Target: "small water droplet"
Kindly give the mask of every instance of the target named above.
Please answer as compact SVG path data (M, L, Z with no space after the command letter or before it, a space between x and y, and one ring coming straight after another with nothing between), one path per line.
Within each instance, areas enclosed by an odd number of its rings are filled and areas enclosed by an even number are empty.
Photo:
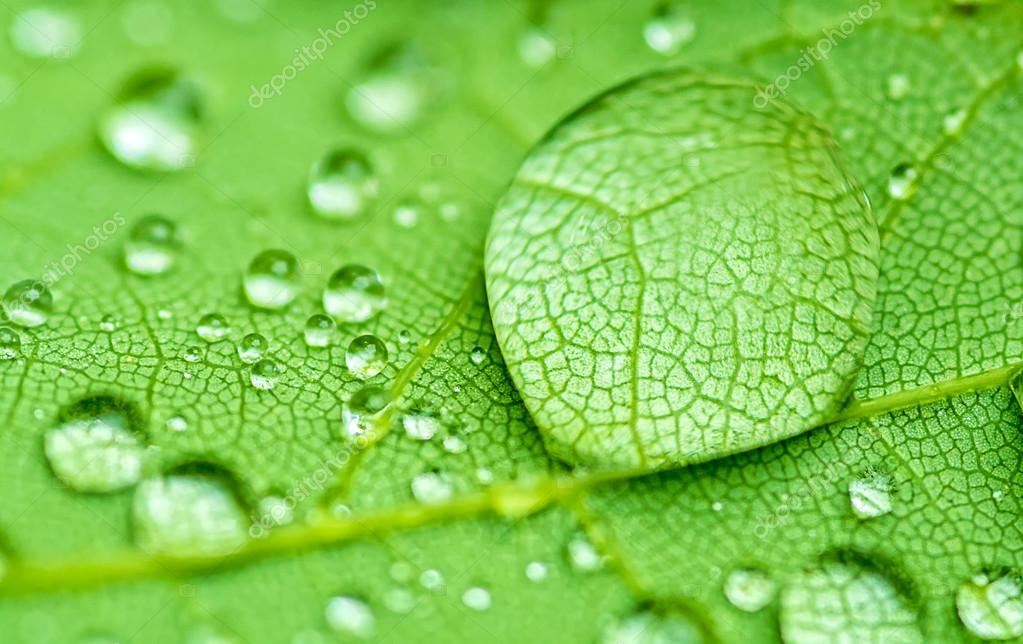
M132 272L139 275L155 275L165 273L173 266L178 248L176 224L162 215L152 214L142 218L135 223L124 246L124 259L126 267Z
M121 163L136 170L169 172L182 170L192 164L197 151L199 126L201 121L201 96L197 87L174 71L165 69L145 70L128 81L119 98L101 117L99 125L99 137L110 154Z
M350 342L345 357L347 368L357 377L361 379L370 378L380 373L387 365L388 352L384 343L374 335L368 334L357 337Z
M65 59L75 55L81 46L82 31L78 20L70 13L58 9L40 7L26 10L16 15L11 25L10 36L15 49L24 55L36 58Z
M721 512L724 506L723 505L720 501L716 501L712 503L711 507L712 511L717 512Z
M149 553L173 556L211 556L227 554L239 550L247 541L248 521L236 494L227 477L211 472L183 471L145 480L137 487L133 502L133 522L136 541L140 548Z
M188 347L183 351L182 356L183 360L190 363L196 363L202 360L205 353L203 348L194 345Z
M2 326L0 329L0 360L13 360L21 356L21 339L17 331L7 326Z
M414 595L408 590L404 588L391 588L384 592L382 600L384 605L388 610L398 614L408 614L414 609L416 601Z
M59 425L44 436L44 450L53 473L68 487L79 492L109 492L132 486L140 480L145 452L144 447L136 436L134 411L124 403L108 397L97 397L83 400L73 405L63 413Z
M336 325L333 319L328 316L321 314L314 314L308 318L304 330L304 339L307 346L320 348L330 346Z
M389 575L392 580L401 584L406 584L412 581L415 576L415 567L407 561L395 561L389 568Z
M354 438L372 430L374 417L385 409L391 402L390 390L382 387L368 386L357 390L344 405L342 411L342 424L345 435L350 438Z
M547 579L548 573L548 565L538 561L533 561L528 563L525 569L525 574L527 579L535 583L539 583Z
M439 211L441 219L447 222L452 222L457 220L461 216L462 208L457 202L446 202L440 206Z
M992 496L993 500L997 502L998 501L1003 497L1003 494L1002 490L996 490L992 492Z
M918 173L910 164L901 163L893 170L888 182L888 193L893 199L902 200L907 200L914 194L917 186Z
M492 599L489 591L484 588L478 586L474 586L467 589L462 596L462 601L465 606L473 610L482 612L487 610L491 607Z
M440 591L444 588L445 582L443 575L437 569L427 569L422 572L419 578L419 584L425 589L434 592Z
M573 569L579 572L590 572L598 570L603 567L603 559L595 547L584 534L578 533L571 538L566 547L570 563Z
M225 318L221 315L217 313L211 313L203 316L199 321L196 328L196 332L200 338L210 343L218 341L224 338L229 334L231 330Z
M346 103L350 116L361 126L371 131L388 134L403 130L415 124L423 115L429 103L434 97L434 71L430 69L419 51L410 46L389 47L377 55L368 65L362 78L347 94Z
M408 344L411 340L411 333L407 330L401 330L398 335L398 339L399 343L404 344Z
M178 433L187 431L188 427L187 419L180 415L176 415L167 419L166 424L166 428L171 431Z
M470 359L474 365L480 365L486 360L487 354L485 350L478 346L475 346L470 352Z
M237 352L243 363L250 364L254 363L261 359L268 346L267 340L260 333L250 333L243 337L237 346Z
M904 74L891 74L886 81L886 93L888 97L894 100L899 100L905 97L910 92L910 79Z
M681 6L670 5L661 8L646 24L643 31L644 38L648 46L656 52L666 56L676 54L682 46L694 39L696 25Z
M454 490L453 484L449 476L441 472L424 472L414 477L411 482L411 490L414 498L423 504L433 504L444 503L452 497Z
M774 598L777 587L774 581L764 571L753 569L738 569L731 572L726 579L724 586L724 593L729 602L736 607L746 612L757 612L769 604Z
M362 322L371 318L385 308L387 303L384 286L379 275L371 269L360 265L346 265L338 270L331 276L323 293L323 305L328 314L340 321L349 323Z
M878 473L874 473L867 476L851 481L848 487L850 501L854 514L861 519L866 519L878 517L887 514L892 511L891 488L891 481L888 476Z
M553 37L545 30L536 26L532 26L523 33L518 43L518 52L521 60L528 66L537 68L542 66L554 58L557 52L557 45Z
M312 166L308 180L307 197L314 213L323 218L333 220L346 220L354 218L366 212L376 199L379 187L379 181L368 159L360 152L350 149L336 149L329 152Z
M45 324L52 312L52 296L47 286L42 281L27 279L13 284L5 293L3 299L3 307L9 320L18 326L30 328Z
M402 419L402 422L406 435L416 440L427 441L433 438L441 430L441 421L435 416L425 412L416 412L405 415Z
M946 135L953 136L960 134L967 116L967 112L964 108L948 114L943 119L943 130Z
M394 209L393 216L394 222L401 227L410 229L415 227L420 220L423 210L423 205L416 200L404 200Z
M494 479L494 473L488 468L484 467L480 467L475 470L474 475L477 482L483 485L489 485L493 483Z
M326 620L331 629L339 633L362 639L370 639L374 634L376 620L372 610L366 602L350 596L335 596L328 601L325 611Z
M251 260L243 279L243 287L249 303L258 308L273 310L281 309L291 303L298 294L300 286L299 264L295 256L287 251L278 249L270 249L260 253Z
M100 329L105 332L113 332L117 327L117 319L113 315L107 314L102 317L99 324Z
M689 619L682 614L652 610L642 610L614 621L605 628L602 635L601 644L699 644L705 641L699 628Z
M997 640L1007 640L1023 636L1023 592L1018 578L1010 574L1004 574L994 577L982 573L961 584L956 595L956 606L961 621L972 634L982 639Z
M464 440L455 435L448 435L443 440L443 447L448 453L455 454L461 454L467 451L467 446Z
M264 391L272 389L277 383L279 378L283 371L281 365L273 359L261 359L253 365L250 374L250 382L255 389Z
M258 503L258 509L260 517L268 517L278 526L291 523L294 519L294 499L274 495L269 495L260 499Z

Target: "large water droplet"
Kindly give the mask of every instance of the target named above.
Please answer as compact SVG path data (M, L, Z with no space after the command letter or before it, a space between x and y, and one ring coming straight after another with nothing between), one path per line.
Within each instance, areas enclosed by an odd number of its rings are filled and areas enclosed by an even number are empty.
M109 492L133 486L141 478L145 449L136 435L135 413L129 405L108 397L95 397L78 402L63 413L58 426L45 434L44 450L51 468L56 476L71 489L81 492Z
M178 248L178 242L176 236L176 224L162 215L152 214L139 219L132 228L124 247L124 258L126 267L133 273L141 275L155 275L168 271L173 265Z
M274 360L268 358L260 360L253 365L250 374L250 382L255 389L266 391L272 389L277 383L283 370L280 364Z
M21 356L21 339L17 332L10 327L2 326L0 329L0 360L13 360Z
M239 550L247 541L248 520L229 478L216 472L196 469L186 469L157 478L144 480L136 490L133 503L133 522L136 541L140 548L150 553L174 556L211 556L225 554Z
M485 588L478 586L474 586L467 589L462 596L462 601L465 606L473 610L481 612L487 610L491 607L492 601L490 592Z
M891 481L889 477L880 473L873 473L864 477L851 481L848 487L851 507L858 518L865 519L881 516L892 511L891 488Z
M741 610L748 612L756 612L768 605L774 598L776 591L776 584L764 571L753 569L737 569L730 573L724 584L724 593L729 602Z
M889 178L888 187L888 193L893 199L900 200L905 200L910 198L915 192L918 178L918 174L915 168L908 164L903 163L896 166Z
M411 482L411 490L414 498L423 504L433 504L444 503L452 497L454 490L453 484L449 476L442 472L424 472L414 477Z
M382 387L368 386L357 390L344 405L342 411L342 424L345 435L350 438L354 438L372 430L374 417L385 409L391 402L390 390Z
M387 365L388 352L384 343L374 335L368 334L354 338L349 345L345 358L348 369L357 377L361 379L366 379L374 376L381 372Z
M24 327L35 327L46 323L52 311L52 296L47 286L41 281L28 279L20 281L12 285L5 293L3 297L3 306L8 319L15 324Z
M327 604L325 614L328 625L336 632L362 639L368 639L373 636L375 628L375 617L369 605L359 599L348 596L338 596L330 599Z
M323 314L314 314L308 318L304 330L304 339L306 344L311 347L326 347L331 344L332 338L336 325L333 319Z
M364 77L349 92L346 99L346 105L352 118L363 127L374 132L392 133L408 128L421 118L432 98L434 74L422 56L414 47L398 46L383 51L368 65Z
M649 47L660 54L668 56L677 53L681 47L692 40L695 34L695 24L682 7L674 5L669 5L661 8L657 13L644 27L643 33L645 41Z
M1007 640L1023 636L1023 594L1019 578L1009 573L991 577L987 574L980 574L961 584L956 595L956 605L960 619L970 632L981 639L996 640Z
M323 295L323 304L326 311L339 321L351 323L365 321L379 313L387 304L384 286L380 277L375 271L364 266L352 264L342 267L331 276Z
M215 342L224 338L229 334L231 330L226 320L222 315L215 313L210 313L202 317L197 324L196 331L199 337L208 342Z
M199 127L201 120L201 94L196 86L172 70L156 69L142 72L127 82L116 102L101 117L98 128L101 141L113 157L127 166L139 170L168 172L181 170L193 164L197 148Z
M283 308L292 302L299 292L300 284L299 265L294 255L284 250L272 249L261 252L252 259L243 278L244 291L249 302L259 308L273 310Z
M441 421L435 416L425 412L414 412L403 416L402 423L406 435L417 440L427 441L433 438L441 429Z
M365 212L376 199L379 186L379 181L370 163L364 155L351 149L336 149L328 153L314 164L310 172L307 191L308 198L314 212L323 218L337 220L352 219Z
M240 358L244 363L251 364L256 362L262 358L263 354L268 349L268 343L264 336L258 333L250 333L243 337L237 346L237 352Z
M605 629L601 640L602 644L699 644L704 641L699 628L683 615L674 613L651 610L642 610L615 621Z
M78 20L68 12L51 8L40 7L27 10L16 15L11 25L10 36L15 49L27 56L38 58L65 59L75 55L80 48L82 33Z

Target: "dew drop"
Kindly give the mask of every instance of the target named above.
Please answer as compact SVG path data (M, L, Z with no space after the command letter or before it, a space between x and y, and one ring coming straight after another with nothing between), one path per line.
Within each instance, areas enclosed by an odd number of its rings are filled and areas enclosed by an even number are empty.
M461 454L467 452L467 446L464 440L458 436L454 435L447 435L442 442L443 447L449 454Z
M407 330L401 330L398 335L398 339L399 343L403 344L407 344L411 342L411 333Z
M201 120L201 95L194 83L167 69L151 69L143 72L128 81L119 98L101 117L98 128L101 141L112 156L125 165L136 170L168 172L179 171L193 164L198 144L198 133Z
M578 533L569 540L566 548L570 563L573 569L579 572L592 572L603 568L603 559L595 547L584 534Z
M407 561L395 561L389 568L389 575L392 580L401 584L407 584L414 578L415 572L415 567Z
M237 352L241 361L247 364L252 364L258 361L262 358L263 354L268 348L268 343L264 336L258 333L250 333L243 337L237 346Z
M481 612L489 609L492 603L492 599L488 590L479 586L474 586L467 589L462 596L462 601L465 606L473 610Z
M726 579L724 586L724 594L730 603L741 610L747 612L756 612L764 608L773 600L777 588L775 583L764 571L753 569L738 569L731 572Z
M269 517L277 526L289 524L294 520L293 505L288 504L289 499L274 495L270 495L260 499L258 503L258 509L260 517Z
M28 9L16 15L11 25L10 36L15 49L24 55L35 58L65 59L75 55L81 47L82 30L78 20L70 13L50 8L40 8Z
M536 26L532 26L523 33L518 43L518 51L520 59L527 65L534 68L541 67L554 58L557 52L557 45L552 36L545 30Z
M986 640L1007 640L1023 636L1023 592L1018 578L1009 574L1003 574L994 578L982 573L961 584L956 595L956 606L961 621L973 635Z
M418 51L411 46L396 46L383 51L368 65L362 78L347 94L346 103L349 114L359 125L371 131L381 133L394 133L410 127L422 117L433 92L431 87L434 74Z
M342 411L342 419L343 431L347 437L352 438L362 435L372 430L374 418L390 404L391 400L390 391L384 387L368 386L357 390L344 405Z
M661 8L653 18L644 25L643 35L648 46L656 52L666 56L676 54L682 46L691 41L695 34L695 24L680 6L667 6Z
M444 578L441 572L435 569L427 569L422 572L419 578L420 585L425 589L433 592L437 592L443 589L445 584Z
M393 218L396 224L404 228L410 229L415 227L419 221L423 210L423 205L416 200L405 200L398 204L393 213Z
M330 628L336 632L361 639L369 639L374 635L376 619L370 607L362 600L348 596L335 596L328 601L325 611L325 617Z
M134 485L141 477L145 451L136 434L134 423L136 417L131 408L124 403L108 397L96 397L80 401L64 412L58 426L45 434L44 450L50 466L57 478L70 488L80 492L111 492Z
M899 100L905 97L910 92L910 82L908 77L904 74L891 74L886 81L886 93L889 98L895 100Z
M200 362L203 358L205 353L203 348L196 346L189 346L182 352L182 359L190 363L195 363Z
M2 326L0 329L0 360L8 361L13 360L21 356L21 339L17 331L7 326Z
M475 470L474 474L476 481L482 485L491 485L494 481L494 474L489 468L481 467Z
M351 149L336 149L329 152L312 166L308 180L307 197L314 213L325 219L336 220L345 220L352 219L366 212L376 199L379 187L379 181L369 161L363 154Z
M283 370L280 364L274 360L265 358L260 360L253 365L250 374L250 382L255 389L264 391L272 389L276 385Z
M307 346L320 348L330 346L336 325L333 319L328 316L321 314L314 314L308 318L304 330L304 339Z
M102 317L99 324L100 329L105 332L113 332L117 327L117 320L113 315L107 314Z
M413 497L421 503L432 505L447 502L452 496L455 488L449 476L441 472L424 472L414 477L411 482L411 489Z
M143 217L135 223L124 246L124 259L126 267L133 273L140 275L155 275L165 273L173 266L178 248L176 224L162 215L152 214Z
M133 502L133 521L136 544L146 552L171 556L214 556L235 552L247 543L248 521L238 498L227 477L210 471L183 471L141 481L136 490Z
M441 429L441 422L437 417L431 414L423 412L418 412L405 415L402 419L402 425L407 436L416 440L427 441L432 439Z
M243 287L249 303L258 308L272 310L280 309L291 303L299 292L300 282L299 265L294 255L284 250L272 249L261 252L252 259L243 278Z
M323 305L328 314L340 321L349 323L362 322L369 319L380 312L387 304L384 286L380 277L375 271L364 266L352 264L342 267L331 276L323 293Z
M165 425L168 430L177 433L185 432L188 428L187 420L182 415L176 415L167 419Z
M487 354L485 350L478 346L475 346L470 352L470 359L474 365L480 365L486 360Z
M351 341L346 352L345 360L348 368L355 376L361 379L370 378L380 373L387 365L388 352L384 343L374 335L368 334L357 337Z
M851 481L848 487L850 502L854 514L861 519L875 518L892 512L891 487L890 478L883 474L876 473L871 475Z
M642 610L615 621L604 629L601 640L601 644L698 644L704 641L699 628L683 615L652 610Z
M27 328L39 326L46 323L52 311L52 296L47 286L41 281L28 279L20 281L12 285L5 293L3 297L3 307L9 320L16 325Z
M229 334L231 330L226 320L222 315L215 313L212 313L202 316L197 324L196 331L199 337L207 342L215 342L224 338Z
M533 561L528 563L525 569L525 575L528 580L537 583L543 582L548 577L548 566L542 562L537 561Z
M960 134L967 116L967 110L961 109L948 114L943 119L943 131L948 136L954 136Z
M892 172L888 182L888 193L893 199L902 200L907 200L914 194L917 186L918 172L910 165L904 163L898 165Z

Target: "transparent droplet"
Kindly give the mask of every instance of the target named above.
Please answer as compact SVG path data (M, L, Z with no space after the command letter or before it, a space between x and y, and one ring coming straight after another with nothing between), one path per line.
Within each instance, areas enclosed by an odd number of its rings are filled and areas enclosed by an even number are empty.
M972 634L982 639L991 640L1008 640L1023 636L1023 591L1018 576L1007 574L993 576L981 573L961 584L956 595L956 606L961 621Z
M910 79L904 74L891 74L886 81L886 93L889 98L895 100L899 100L905 97L910 92Z
M201 361L204 357L205 352L203 348L194 345L186 348L182 354L182 359L190 363L196 363Z
M105 397L87 399L75 404L64 413L57 427L47 432L44 438L44 450L51 468L56 476L71 489L81 492L109 492L129 487L137 483L141 476L145 450L133 426L134 414L125 403Z
M670 5L661 8L645 25L643 31L644 38L648 46L654 51L667 56L677 53L683 46L694 38L696 26L694 22L682 7Z
M396 224L405 228L414 228L420 220L423 210L423 205L416 200L405 200L398 204L393 213L393 218Z
M892 511L891 488L891 480L887 475L875 473L864 477L851 481L848 488L851 506L854 513L859 519L867 519L885 515Z
M475 346L470 352L470 359L474 365L480 365L486 360L487 354L485 350L478 346Z
M360 265L346 265L335 272L330 278L323 294L323 305L328 314L342 322L353 323L368 320L386 307L387 303L384 286L379 275L371 269Z
M411 333L407 330L401 330L398 334L398 339L399 343L404 344L408 344L411 340Z
M541 562L537 561L533 561L528 563L525 569L525 574L528 580L537 583L544 581L548 575L548 566Z
M202 316L197 324L196 331L199 337L208 342L215 342L224 338L229 334L231 330L226 320L222 315L215 313L212 313Z
M915 192L917 185L918 173L911 165L903 163L899 165L893 170L888 182L888 193L893 199L902 200L909 199Z
M117 327L117 319L113 315L107 314L102 317L99 324L100 329L105 332L113 332Z
M196 85L170 69L145 70L128 81L116 102L101 117L98 128L100 140L111 155L125 165L137 170L166 172L179 171L193 164L198 144L198 135L201 119L201 95Z
M249 524L239 499L232 486L224 476L197 471L170 474L142 481L136 490L133 502L133 521L136 544L148 553L174 556L210 556L227 554L238 550L246 544Z
M486 611L491 607L492 599L488 590L479 586L474 586L467 589L462 596L462 601L465 606L476 611Z
M384 343L378 338L372 334L368 334L357 337L350 342L345 357L347 368L357 377L361 379L370 378L380 373L387 365L388 352Z
M420 502L426 504L435 504L447 502L452 496L455 488L449 476L441 472L424 472L414 477L411 482L411 489L413 497Z
M167 429L173 432L179 433L187 431L188 427L187 419L180 415L176 415L167 419L166 424Z
M414 595L408 590L404 588L391 588L384 592L382 599L384 606L392 612L399 614L408 614L414 609L416 601Z
M173 266L178 249L176 226L172 221L160 215L152 214L142 218L135 223L124 246L124 259L126 267L133 273L141 275L153 275L165 273Z
M0 329L0 360L13 360L21 356L21 339L18 333L10 327L2 326Z
M349 114L359 125L373 132L394 133L410 127L422 117L435 92L433 87L435 73L429 68L421 54L412 46L397 46L384 50L371 61L361 79L347 94L346 103Z
M344 405L342 411L342 422L344 434L351 439L372 431L374 417L384 410L391 402L390 390L382 387L368 386L357 390Z
M464 440L458 436L454 435L448 435L443 440L442 444L446 452L453 454L461 454L467 451L467 446Z
M11 40L15 48L24 55L36 58L65 59L75 55L81 46L82 31L79 21L70 13L52 8L39 7L23 11L15 16L10 29Z
M5 293L3 299L4 311L11 322L22 327L36 327L46 323L53 310L52 296L46 284L41 281L28 279L20 281L12 285Z
M533 26L524 32L519 40L518 51L520 58L527 66L537 68L542 66L554 58L557 52L557 44L551 35L545 30L539 27Z
M351 149L337 149L329 152L312 166L308 182L307 196L314 213L326 219L339 220L352 219L366 212L376 199L379 187L379 181L369 161L363 154Z
M578 533L571 538L566 547L567 552L572 568L578 572L590 572L598 570L603 567L603 558L595 547L583 533Z
M270 390L276 385L283 370L280 364L272 359L261 359L253 365L250 374L250 382L255 389L262 390Z
M443 589L445 584L444 578L440 571L433 569L427 569L422 572L419 578L420 585L425 589L433 592L437 592Z
M308 318L304 330L304 339L306 344L311 347L328 347L331 343L336 324L333 319L323 314L315 314Z
M700 644L705 641L700 629L689 619L681 614L656 610L642 610L614 621L607 626L602 633L601 644Z
M406 435L413 439L425 441L432 439L442 428L440 420L434 415L424 412L407 413L402 419L402 424L405 431Z
M374 635L376 619L369 605L360 599L348 596L335 596L328 601L325 611L325 617L330 628L336 632L362 639L369 639Z
M243 280L244 290L249 303L258 308L273 310L284 308L294 300L300 290L300 278L298 262L294 255L284 250L272 249L261 252L252 259L245 273Z
M260 499L258 503L258 510L261 517L268 517L278 526L291 523L294 519L294 514L293 512L294 500L274 495L270 495Z
M476 481L482 485L489 485L493 483L494 479L494 473L488 468L484 467L480 467L475 470L474 474Z
M961 109L948 114L943 119L943 130L946 135L951 136L957 135L961 132L968 114L965 109Z
M268 348L268 343L264 336L258 333L250 333L243 337L237 346L237 352L241 361L247 364L252 364L260 360L265 352Z
M736 607L746 612L757 612L769 604L774 598L777 588L775 583L768 574L760 570L743 568L732 571L726 579L724 586L724 593L729 602Z

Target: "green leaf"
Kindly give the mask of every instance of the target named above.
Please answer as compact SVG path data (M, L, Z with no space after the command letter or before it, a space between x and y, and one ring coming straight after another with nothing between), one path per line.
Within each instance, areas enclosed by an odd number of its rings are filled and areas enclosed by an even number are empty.
M0 584L0 630L5 641L65 643L99 637L132 641L324 642L349 640L336 607L368 605L377 641L599 641L659 635L708 641L800 641L798 636L944 642L1020 636L1018 574L1023 568L1020 408L1007 387L1023 361L1023 221L1019 204L1023 20L1015 4L790 2L661 4L606 1L536 4L453 2L427 10L421 3L377 1L371 12L317 3L274 3L262 14L240 1L214 3L74 3L84 41L69 60L29 58L0 37L0 85L15 92L0 103L1 287L54 271L52 310L45 325L15 331L21 347L0 363L0 541L7 569ZM870 336L851 400L826 426L744 453L657 474L638 468L572 472L549 455L497 349L482 283L483 247L494 205L530 148L565 115L623 81L679 64L774 82L796 68L781 94L827 126L869 196L880 232L880 268ZM163 64L196 82L203 100L194 165L169 174L141 174L115 162L96 139L97 125L130 77ZM77 402L113 399L143 457L143 484L108 492L77 492L46 462L45 435L74 417ZM390 304L367 322L339 326L331 348L307 347L302 333L333 270L354 262L379 272ZM364 153L380 181L371 210L347 224L313 216L305 195L310 168L334 149ZM173 476L215 485L213 525L200 521L187 502L173 542L136 528L138 495ZM427 84L410 92L422 109L392 128L352 115L351 89L394 60ZM281 311L257 311L247 304L241 277L254 256L270 248L297 256L302 276L297 298ZM143 278L125 270L123 251L133 225L151 212L175 222L181 243L172 272ZM393 398L365 449L353 449L341 430L342 404L364 384L387 387ZM388 344L388 368L367 382L345 371L344 348L366 332ZM269 341L265 354L284 367L272 389L256 389L236 345L254 331ZM257 108L249 99L342 20L343 31ZM737 570L774 583L763 609L751 612L728 600L743 579ZM424 473L448 482L450 497L432 505L414 499L411 482ZM238 550L234 529L208 536L239 508L260 527ZM200 318L213 311L225 317L229 337L208 344L195 333ZM849 494L858 480L889 500L860 518ZM402 422L408 413L442 422L433 440L410 438ZM396 208L423 201L413 229L394 221ZM4 34L27 3L0 6ZM274 509L273 498L294 504L290 523ZM4 356L15 341L0 333Z
M498 339L511 375L553 454L573 464L661 467L703 461L767 444L810 429L831 418L848 397L866 345L877 281L878 232L861 189L845 171L829 133L814 117L781 101L755 108L756 84L719 75L676 70L630 82L598 97L556 127L530 154L495 211L486 258L487 283Z

